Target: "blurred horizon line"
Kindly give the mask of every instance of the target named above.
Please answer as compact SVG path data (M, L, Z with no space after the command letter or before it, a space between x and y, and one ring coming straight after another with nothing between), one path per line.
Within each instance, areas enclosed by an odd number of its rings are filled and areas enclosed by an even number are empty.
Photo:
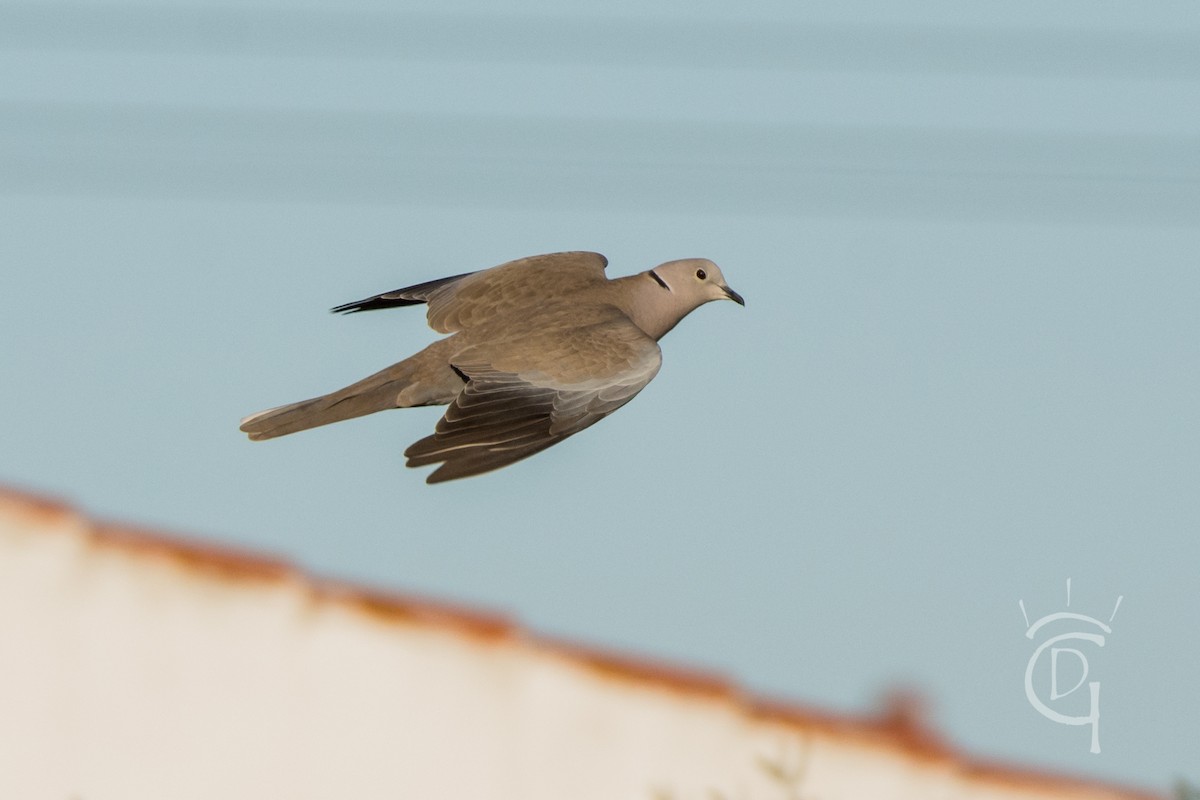
M1046 133L954 128L710 122L651 119L609 119L186 106L0 101L0 193L99 193L204 196L285 197L360 202L420 201L449 204L602 207L629 203L630 186L639 185L638 203L691 210L807 213L858 216L916 215L1125 221L1129 223L1194 224L1200 220L1200 137L1188 135Z
M977 73L1147 79L1184 79L1200 77L1200 28L1128 31L1097 28L892 25L873 23L799 23L786 21L690 20L536 14L464 14L399 11L380 12L313 9L214 9L195 6L168 8L132 4L0 3L0 49L233 54L285 57L381 58L468 62L569 63L724 69L734 68L828 72Z

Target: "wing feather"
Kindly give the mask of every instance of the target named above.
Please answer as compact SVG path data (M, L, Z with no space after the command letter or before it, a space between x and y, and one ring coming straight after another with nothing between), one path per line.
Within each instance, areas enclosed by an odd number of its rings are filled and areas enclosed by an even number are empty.
M346 314L364 311L407 306L428 303L430 299L437 291L476 273L472 272L435 280L376 295L368 298L334 307L330 312Z
M657 343L622 316L588 328L557 331L553 337L554 347L543 341L531 342L518 357L488 352L489 346L465 351L455 366L469 380L437 425L433 434L414 443L405 451L408 466L440 465L426 480L435 483L494 470L539 452L596 423L632 399L657 373L662 361ZM573 372L563 361L587 355L601 368L584 380L567 380L561 376ZM496 365L506 360L522 363L520 370Z
M452 276L384 293L335 307L332 312L348 313L428 303L427 318L430 327L441 333L451 333L481 324L496 316L526 308L541 307L558 296L565 297L579 290L604 281L607 259L601 254L583 251L570 251L522 258L489 269Z

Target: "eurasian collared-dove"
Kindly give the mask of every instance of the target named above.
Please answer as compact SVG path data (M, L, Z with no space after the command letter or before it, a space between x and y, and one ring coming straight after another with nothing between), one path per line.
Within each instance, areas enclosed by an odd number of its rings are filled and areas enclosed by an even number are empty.
M407 466L440 465L426 480L431 484L497 469L545 449L599 421L632 399L658 373L662 354L656 342L696 307L715 299L730 299L744 306L744 299L727 285L717 265L706 259L675 260L635 275L609 280L605 275L606 257L593 252L565 252L527 257L489 269L424 283L333 308L344 313L428 303L427 323L438 332L451 334L403 361L332 394L260 412L244 419L239 427L253 440L267 439L391 408L450 404L432 434L406 449Z

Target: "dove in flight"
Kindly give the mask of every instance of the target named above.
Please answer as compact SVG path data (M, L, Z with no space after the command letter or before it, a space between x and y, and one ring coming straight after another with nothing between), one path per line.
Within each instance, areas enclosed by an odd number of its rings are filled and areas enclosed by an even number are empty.
M744 306L744 299L728 286L717 265L706 259L673 260L635 275L611 279L605 276L606 257L593 252L562 252L518 259L492 268L419 284L333 308L342 314L426 303L429 327L448 335L404 360L358 382L327 395L259 412L244 419L239 428L253 440L268 439L387 409L429 405L450 405L432 433L406 449L407 466L440 465L427 478L428 484L457 479L501 468L545 449L594 424L632 399L657 373L662 362L658 341L695 308L713 300L728 299Z

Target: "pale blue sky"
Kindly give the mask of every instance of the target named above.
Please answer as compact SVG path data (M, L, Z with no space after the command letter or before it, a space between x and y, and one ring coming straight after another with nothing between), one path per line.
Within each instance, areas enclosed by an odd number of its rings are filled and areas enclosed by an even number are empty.
M566 8L558 3L260 3L224 9L195 2L151 6L0 2L0 386L0 481L65 497L96 513L282 554L317 572L505 611L537 631L723 672L756 691L845 712L866 710L889 684L916 684L932 698L934 723L953 741L986 756L1155 786L1197 773L1200 474L1200 11L1192 4L768 3L609 2ZM712 257L749 303L705 306L664 339L665 368L638 400L595 428L510 470L433 488L403 466L402 449L432 428L437 409L394 411L258 445L235 430L245 413L334 389L411 353L434 336L412 309L336 318L326 308L376 292L560 248L607 253L615 276L678 257ZM1101 755L1087 753L1087 733L1037 716L1021 685L1031 650L1017 600L1035 617L1061 609L1072 578L1072 609L1105 619L1124 595L1107 647L1088 654L1102 693Z

